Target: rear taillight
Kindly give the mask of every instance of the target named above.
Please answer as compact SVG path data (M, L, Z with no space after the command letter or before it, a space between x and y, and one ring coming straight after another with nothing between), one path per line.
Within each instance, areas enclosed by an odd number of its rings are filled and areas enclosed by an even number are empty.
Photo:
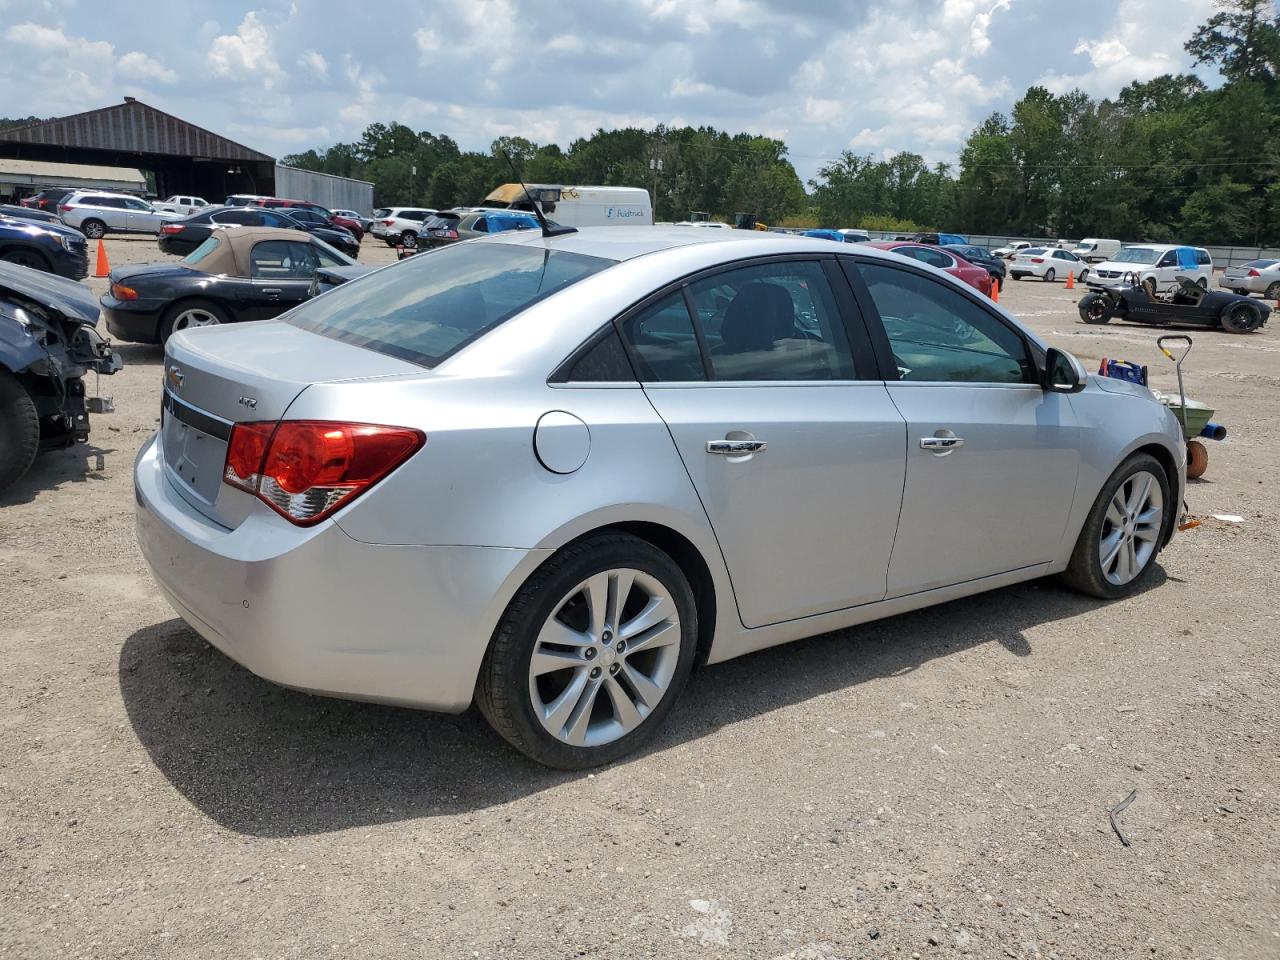
M110 286L111 296L117 300L126 301L138 300L138 295L135 289L118 283L113 282Z
M176 224L163 224L161 227L161 233L169 235L177 234L184 229L182 225Z
M58 206L59 212L65 213L70 211L74 208L68 204L62 204Z
M458 239L459 235L457 231L452 229L444 231L444 236L448 239L454 240Z
M1045 262L1043 258L1035 257L1030 258L1031 262L1037 264Z
M1248 272L1247 276L1252 277L1259 277L1260 275L1259 271L1255 268L1251 268Z
M385 219L380 222L385 226L389 226L393 225L394 221L393 219Z
M283 421L279 423L238 423L232 429L224 470L224 482L251 493L294 524L310 526L327 517L386 476L425 444L426 436L416 429L368 424L325 421Z

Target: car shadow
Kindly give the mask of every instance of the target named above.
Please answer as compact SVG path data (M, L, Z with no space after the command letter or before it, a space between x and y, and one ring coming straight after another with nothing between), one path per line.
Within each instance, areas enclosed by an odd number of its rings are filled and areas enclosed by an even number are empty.
M158 768L189 801L220 825L242 834L272 837L299 835L475 810L505 803L587 775L546 769L519 755L488 728L476 710L453 716L322 697L285 689L258 678L210 646L181 621L176 619L138 630L124 642L119 661L119 685L132 727ZM697 670L657 738L624 763L709 735L722 726L874 680L897 678L932 660L994 641L1015 659L1033 655L1026 630L1094 610L1099 602L1041 580L801 641ZM1157 568L1147 590L1165 581L1164 569Z
M0 495L0 507L32 502L42 492L54 489L68 483L83 483L102 482L107 478L99 467L100 457L106 469L106 457L117 452L115 448L97 446L91 441L43 452L37 456L29 470Z
M112 342L112 349L119 353L126 366L154 366L162 364L164 359L164 347L154 344Z

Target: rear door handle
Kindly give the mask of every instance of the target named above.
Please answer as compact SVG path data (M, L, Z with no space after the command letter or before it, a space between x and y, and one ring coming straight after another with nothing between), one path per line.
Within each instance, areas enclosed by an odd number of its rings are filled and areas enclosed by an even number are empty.
M271 296L278 296L282 293L282 289L278 288L265 288L261 291L266 295Z
M933 452L947 452L963 446L965 442L963 438L952 436L939 437L938 436L922 437L919 442L921 449Z
M754 440L714 440L706 442L706 451L711 454L728 455L735 455L759 452L765 450L767 446L767 441Z

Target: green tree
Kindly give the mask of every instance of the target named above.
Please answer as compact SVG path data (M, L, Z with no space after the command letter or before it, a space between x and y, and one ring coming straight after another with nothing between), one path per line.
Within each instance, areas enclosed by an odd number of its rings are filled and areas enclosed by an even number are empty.
M1217 66L1227 80L1274 80L1280 73L1280 16L1273 0L1215 0L1215 5L1221 10L1198 28L1184 47L1194 58L1197 65L1210 64Z

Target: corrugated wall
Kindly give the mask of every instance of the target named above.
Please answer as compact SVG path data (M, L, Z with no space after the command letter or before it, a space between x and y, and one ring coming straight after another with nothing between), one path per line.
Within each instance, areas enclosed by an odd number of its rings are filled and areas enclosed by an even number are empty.
M373 183L312 172L277 164L275 168L275 196L282 198L311 201L330 209L349 209L366 216L372 215Z

